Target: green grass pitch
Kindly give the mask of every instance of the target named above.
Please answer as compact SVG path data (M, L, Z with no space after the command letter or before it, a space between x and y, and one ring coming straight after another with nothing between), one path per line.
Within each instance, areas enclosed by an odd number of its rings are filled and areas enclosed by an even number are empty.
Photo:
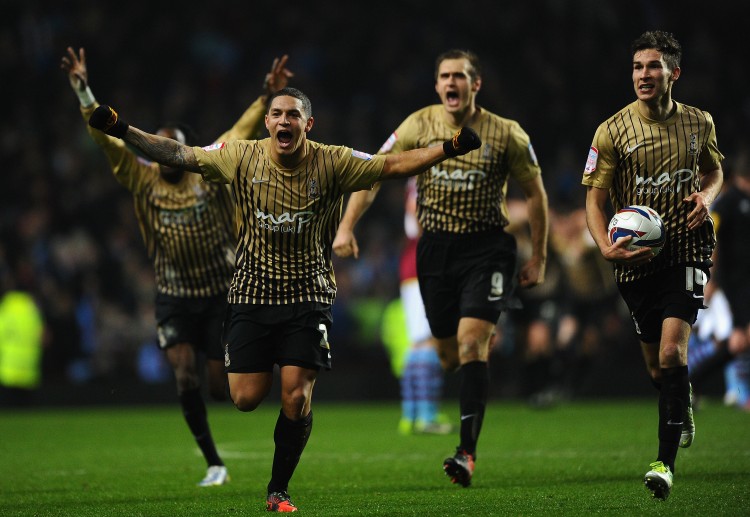
M641 479L656 455L656 399L572 403L540 411L515 402L491 401L484 423L473 486L466 489L451 484L440 466L457 444L458 436L400 436L395 432L400 409L396 403L339 404L314 403L314 430L289 489L303 516L437 516L624 515L727 516L750 515L750 414L713 403L696 412L697 435L692 448L680 451L672 494L666 502L652 500ZM209 404L209 415L215 439L233 478L230 485L202 489L195 486L206 470L177 406L12 410L0 410L0 516L14 516L221 516L264 515L265 488L270 472L273 428L278 410L271 401L256 412L244 415L227 404ZM445 401L444 411L456 413L456 401Z

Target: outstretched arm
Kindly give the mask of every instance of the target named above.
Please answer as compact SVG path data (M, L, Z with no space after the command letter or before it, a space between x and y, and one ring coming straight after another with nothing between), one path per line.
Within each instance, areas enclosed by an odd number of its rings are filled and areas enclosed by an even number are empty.
M415 149L395 154L386 155L385 165L380 177L381 180L407 177L416 175L449 158L465 154L480 147L482 142L478 135L473 129L467 127L461 129L450 139L444 142L442 146ZM354 192L350 197L345 212L333 243L333 250L338 256L347 257L351 255L358 259L359 248L353 230L357 222L372 203L381 185L377 184L370 190Z
M140 150L155 162L172 167L190 171L200 173L200 168L192 148L172 139L151 134L129 125L120 118L115 110L106 105L100 105L92 114L88 121L90 126L107 134L124 140Z
M414 149L400 153L387 155L385 165L380 177L381 180L407 177L416 175L449 158L465 154L479 148L481 144L481 140L476 132L467 126L457 131L451 139L445 141L442 146Z
M103 151L118 182L134 192L138 189L143 174L147 174L148 168L139 161L137 155L120 140L107 135L89 127L88 132L94 141ZM78 53L71 47L67 47L66 52L62 57L60 67L66 74L72 90L78 98L80 103L80 111L84 120L88 121L97 104L90 87L87 62L84 48L79 48Z

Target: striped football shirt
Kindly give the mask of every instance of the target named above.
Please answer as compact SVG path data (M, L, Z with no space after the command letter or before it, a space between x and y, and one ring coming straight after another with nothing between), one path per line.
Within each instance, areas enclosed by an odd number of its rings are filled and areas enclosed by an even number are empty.
M230 183L236 200L236 213L239 229L239 242L236 254L236 268L229 292L229 302L277 305L309 301L332 303L337 292L332 262L332 243L342 214L343 194L370 188L379 178L385 163L385 157L368 155L343 146L333 146L307 141L305 159L293 169L283 168L272 160L269 151L270 139L261 140L243 140L218 144L205 148L193 148L205 178L210 181Z
M460 234L478 232L505 226L509 224L506 197L508 177L524 182L533 179L541 173L530 139L518 123L478 108L478 114L471 127L480 135L482 144L480 148L464 155L450 158L418 176L418 220L425 232L444 232ZM378 151L385 154L438 145L451 138L461 128L450 125L445 119L443 105L431 105L409 115Z
M587 186L609 189L611 202L615 211L629 205L646 205L657 211L665 221L666 243L660 254L647 264L635 267L615 265L615 276L618 281L625 282L645 277L667 267L679 264L704 265L708 263L715 244L714 224L710 218L698 228L691 231L687 229L687 216L693 207L682 201L691 193L700 190L700 172L717 169L723 157L717 146L715 128L711 114L677 102L674 114L664 121L651 120L641 114L636 100L605 121L596 130L581 183Z

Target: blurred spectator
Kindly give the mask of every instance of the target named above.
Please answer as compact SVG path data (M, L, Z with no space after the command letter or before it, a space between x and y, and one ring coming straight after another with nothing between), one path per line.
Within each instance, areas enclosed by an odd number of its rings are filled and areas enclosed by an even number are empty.
M0 405L6 404L16 406L25 405L31 402L33 392L41 385L41 364L44 324L41 313L33 297L28 293L15 286L7 265L0 262Z

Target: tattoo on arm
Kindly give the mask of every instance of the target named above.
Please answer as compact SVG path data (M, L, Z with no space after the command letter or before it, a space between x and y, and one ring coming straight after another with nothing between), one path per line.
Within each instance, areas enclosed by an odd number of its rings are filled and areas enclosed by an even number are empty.
M125 137L126 141L145 153L149 157L158 163L172 167L194 172L200 172L200 168L192 148L176 141L172 139L148 133L131 126Z

